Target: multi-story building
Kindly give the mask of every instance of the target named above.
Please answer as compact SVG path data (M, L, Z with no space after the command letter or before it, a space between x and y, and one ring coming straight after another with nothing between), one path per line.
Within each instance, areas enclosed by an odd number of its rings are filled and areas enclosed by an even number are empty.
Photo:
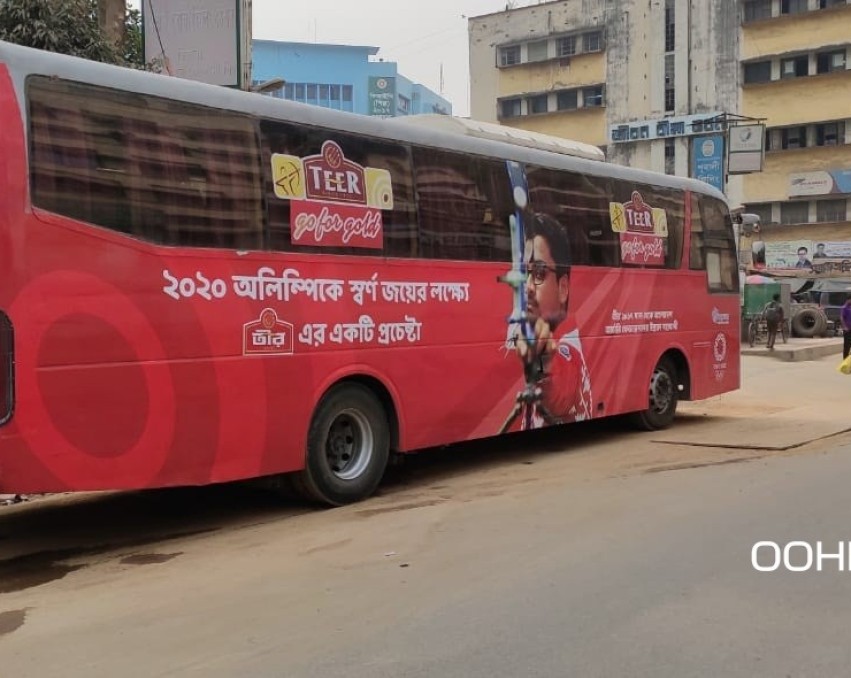
M851 259L851 8L847 0L555 0L469 19L472 117L588 142L604 148L610 161L680 175L698 176L725 190L733 204L743 204L763 217L762 238L796 245L794 241L850 241L844 257ZM724 176L724 119L758 118L766 124L766 153L762 172ZM834 253L845 250L835 242Z
M273 92L274 96L335 109L368 115L391 117L421 113L436 113L452 115L452 105L448 100L424 86L413 82L399 73L396 62L388 62L377 58L379 47L255 40L252 44L252 79L256 83L282 78L285 82L284 87Z
M851 6L844 0L749 0L743 3L741 51L742 71L742 114L766 119L766 151L763 171L744 177L744 194L748 210L761 215L768 262L783 257L793 261L798 247L807 247L810 256L818 253L818 243L826 243L826 255L851 259L851 72ZM771 243L787 243L784 247L770 248Z

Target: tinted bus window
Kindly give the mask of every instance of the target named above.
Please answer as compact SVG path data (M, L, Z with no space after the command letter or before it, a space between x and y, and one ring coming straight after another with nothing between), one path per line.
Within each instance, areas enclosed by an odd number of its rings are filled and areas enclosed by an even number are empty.
M691 235L690 268L696 270L707 270L709 292L737 292L739 287L738 264L731 217L724 203L714 198L700 195L693 195L691 213Z
M392 257L418 257L418 243L410 151L405 145L345 134L329 130L264 120L261 125L266 198L268 209L269 247L276 250L338 254L386 255ZM381 224L381 237L375 236L374 242L350 240L345 244L329 233L323 240L322 233L303 233L292 228L293 215L311 213L323 205L336 214L360 216L372 212ZM329 154L333 147L331 162L338 170L323 162L323 149ZM347 176L345 167L350 168L355 174ZM336 147L325 146L331 141Z
M262 244L262 212L259 153L254 126L248 117L190 104L72 82L32 76L27 81L30 124L32 200L35 207L160 244L257 250Z
M611 182L607 179L558 170L528 166L527 171L531 209L551 216L561 223L568 235L571 249L571 260L573 264L597 266L619 266L619 245L617 235L612 228L609 205L611 193Z
M511 245L508 219L514 210L512 191L505 163L478 158L456 153L420 148L414 148L414 161L419 209L420 237L420 255L425 258L480 261L511 261Z

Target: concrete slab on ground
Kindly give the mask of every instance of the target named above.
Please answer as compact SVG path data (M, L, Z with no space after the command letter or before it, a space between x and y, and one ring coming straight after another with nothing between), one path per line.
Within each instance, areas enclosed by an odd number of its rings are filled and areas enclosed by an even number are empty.
M829 357L811 361L782 364L745 355L742 360L743 389L698 403L682 403L680 413L673 427L654 436L656 443L782 451L851 430L851 412L848 404L851 399L851 376L838 373L838 358Z
M742 345L741 354L749 356L769 357L787 362L814 361L828 356L841 355L844 341L841 337L817 338L806 339L802 338L790 338L785 345L779 337L773 351L769 351L764 344L755 346L751 348L746 343Z

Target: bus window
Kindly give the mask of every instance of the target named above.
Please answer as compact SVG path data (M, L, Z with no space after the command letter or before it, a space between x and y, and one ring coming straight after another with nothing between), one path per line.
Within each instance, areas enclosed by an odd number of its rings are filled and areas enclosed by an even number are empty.
M456 153L416 147L413 153L419 206L420 240L420 255L425 258L479 261L511 261L511 246L508 220L514 209L511 185L504 162L487 160Z
M610 180L572 172L529 166L527 172L531 206L534 211L548 214L560 222L566 230L571 248L571 259L573 264L598 266L619 266L619 247L617 235L613 232L609 215L609 204L611 189Z
M417 231L410 154L407 146L365 137L358 137L336 131L265 120L261 124L261 132L268 213L268 247L275 250L337 254L383 255L390 257L416 257L418 253ZM299 165L304 158L321 155L325 141L334 142L339 148L344 159L360 166L365 172L376 171L386 172L390 184L391 208L381 210L382 234L383 247L371 248L363 247L292 244L291 211L293 200L276 190L273 162L273 155L288 156Z
M84 222L106 228L158 244L236 249L257 249L261 247L262 217L257 138L249 117L172 100L32 75L27 81L30 123L32 199L34 206Z
M735 293L739 288L738 264L731 216L722 201L706 196L692 194L690 269L695 270L707 270L709 292Z

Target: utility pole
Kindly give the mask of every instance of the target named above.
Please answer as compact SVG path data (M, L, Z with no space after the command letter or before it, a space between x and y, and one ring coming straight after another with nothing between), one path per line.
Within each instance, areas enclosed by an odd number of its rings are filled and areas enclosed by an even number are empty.
M98 0L98 13L99 25L109 43L114 46L120 46L123 42L124 38L126 7L126 0Z

